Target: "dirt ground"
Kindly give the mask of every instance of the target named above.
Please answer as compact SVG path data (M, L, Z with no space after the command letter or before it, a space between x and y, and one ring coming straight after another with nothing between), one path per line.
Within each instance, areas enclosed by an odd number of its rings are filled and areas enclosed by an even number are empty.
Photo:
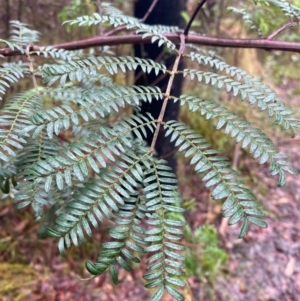
M237 228L233 229L232 228L227 229L223 239L230 258L229 261L230 270L229 275L225 278L219 279L215 287L216 291L222 292L223 297L218 300L273 301L281 300L288 301L300 301L300 210L299 206L300 202L300 177L288 176L286 185L283 189L275 187L273 179L269 178L268 170L260 170L261 177L269 185L269 191L263 203L269 215L266 220L268 223L268 229L254 229L249 233L244 241L237 241ZM300 171L299 149L300 143L299 137L294 140L280 141L280 151L290 154L290 158L294 163L295 168ZM227 291L226 295L223 293Z

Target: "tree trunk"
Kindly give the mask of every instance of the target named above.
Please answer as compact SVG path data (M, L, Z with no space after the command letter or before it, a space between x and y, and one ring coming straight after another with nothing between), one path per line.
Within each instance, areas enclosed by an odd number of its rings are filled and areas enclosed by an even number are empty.
M10 1L8 0L6 0L6 11L4 16L5 24L5 38L7 38L8 39L10 35L10 26L11 16Z
M161 25L176 26L183 28L184 24L180 12L185 9L185 0L176 0L172 1L168 0L159 0L153 10L145 21L146 24L156 25L161 24ZM166 65L168 69L172 68L174 61L174 57L164 53L164 48L160 47L156 44L147 44L143 45L135 45L135 56L140 57L149 58L153 60L163 61ZM176 161L173 155L174 151L174 143L169 142L169 137L165 138L163 129L162 129L157 140L156 149L158 156L167 160L170 166L176 173ZM163 93L165 90L170 76L166 76L158 81L158 77L153 73L140 76L140 69L136 73L137 77L136 84L141 85L148 86L152 84L161 88ZM148 112L155 118L157 118L161 109L162 101L153 100L151 103L143 103L140 113L144 114ZM153 1L153 0L137 0L135 7L135 17L142 19ZM164 121L171 120L177 120L179 111L179 103L169 102L165 114ZM182 81L182 76L176 76L174 82L171 94L178 97L181 93ZM147 142L150 146L153 137L152 133L148 132ZM181 62L179 69L182 69L183 66Z

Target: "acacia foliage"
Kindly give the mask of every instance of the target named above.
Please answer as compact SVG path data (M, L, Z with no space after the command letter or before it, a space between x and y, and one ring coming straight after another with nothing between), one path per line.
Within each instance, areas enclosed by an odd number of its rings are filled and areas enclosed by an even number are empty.
M3 63L0 73L0 93L5 94L11 86L31 75L33 82L33 88L12 96L4 104L0 112L0 185L3 193L13 195L17 208L32 207L38 219L54 208L56 221L47 230L48 235L57 238L59 251L64 256L70 247L84 244L87 237L108 221L113 225L107 229L110 240L102 243L96 262L86 261L86 269L96 277L109 269L114 283L118 283L118 267L132 272L132 263L140 263L140 255L150 254L147 260L147 271L144 277L148 289L156 288L150 300L160 300L166 291L177 300L184 300L181 290L185 285L184 276L184 248L182 241L184 223L180 217L184 212L177 179L164 160L157 158L154 150L155 138L151 147L144 142L148 130L154 133L162 126L177 150L184 155L209 188L213 199L223 201L222 210L230 225L241 223L239 238L245 236L250 224L265 228L264 213L256 197L241 181L228 160L221 152L212 148L205 138L185 124L174 120L166 122L162 119L155 120L151 114L142 115L138 114L140 103L158 100L178 102L208 119L216 119L216 130L220 130L249 150L249 154L261 164L269 163L271 175L278 175L278 186L284 186L287 173L296 173L284 154L280 153L270 138L262 130L213 100L204 100L195 95L184 94L177 97L152 86L123 86L115 83L113 75L120 73L130 74L139 68L144 74L154 72L158 77L164 75L171 77L181 75L199 83L221 89L243 100L266 116L274 118L274 126L281 126L295 136L300 123L274 90L240 68L228 64L212 52L193 47L193 51L178 52L178 47L164 35L169 32L182 32L178 28L163 26L149 26L137 19L126 15L109 4L103 3L103 15L83 16L65 23L80 26L94 26L100 23L112 27L123 26L145 37L151 37L151 42L184 59L197 62L198 68L170 71L164 64L147 59L128 56L117 56L107 49L102 49L101 55L95 56L92 52L59 50L50 46L41 48L37 51L30 51L28 45L38 42L39 33L16 21L12 23L12 35L10 41L0 40L11 49L18 49L28 61ZM298 10L284 1L262 1L277 6L289 17L299 18ZM43 57L45 61L34 68L32 57L36 55ZM127 114L129 108L138 113Z

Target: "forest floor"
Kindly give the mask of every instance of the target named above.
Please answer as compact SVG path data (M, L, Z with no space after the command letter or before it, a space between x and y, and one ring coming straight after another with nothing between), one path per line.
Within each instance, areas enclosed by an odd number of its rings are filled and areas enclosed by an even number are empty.
M243 159L243 168L247 169L251 165L252 174L256 174L257 181L253 189L259 193L264 207L268 213L267 220L269 227L265 230L253 226L243 241L237 239L239 229L235 226L229 228L225 222L220 219L220 206L215 204L210 200L208 191L204 191L199 184L199 178L194 175L188 182L183 182L181 188L186 199L195 199L197 208L188 214L187 219L194 229L205 223L213 223L218 230L220 246L226 251L228 258L226 265L220 270L213 283L209 283L205 278L190 277L188 281L189 285L185 292L186 301L278 301L300 301L300 178L292 175L287 176L287 185L283 188L276 188L276 179L270 177L268 167L260 166L249 159ZM94 279L84 281L80 279L89 277L84 270L83 261L96 255L97 251L89 245L87 249L71 250L66 259L60 257L57 250L57 244L55 240L36 240L37 227L29 210L16 211L13 204L9 206L3 202L0 206L0 301L7 301L97 301L148 301L149 294L144 288L142 279L143 269L136 267L133 274L120 272L120 284L114 287L108 274ZM277 144L281 152L287 153L295 168L300 172L300 136L294 139L284 138L278 138ZM102 233L97 233L94 238L100 242ZM184 167L180 166L182 173L188 172Z
M288 301L300 301L300 206L300 178L290 175L287 178L287 183L284 189L279 188L274 185L274 180L270 178L268 170L259 168L258 172L259 176L268 186L269 190L263 203L268 213L268 229L253 229L248 234L244 241L236 240L238 233L238 228L229 227L222 236L224 245L229 255L229 272L224 279L221 276L215 284L215 290L219 297L217 300L246 301L275 301L279 300ZM279 142L280 150L285 153L291 154L289 157L294 163L295 168L300 171L299 149L300 143L299 137L292 141L288 140L283 140Z

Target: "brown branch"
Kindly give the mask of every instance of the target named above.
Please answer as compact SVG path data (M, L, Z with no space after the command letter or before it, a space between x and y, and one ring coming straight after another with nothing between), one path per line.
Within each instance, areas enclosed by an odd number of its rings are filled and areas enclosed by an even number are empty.
M100 16L102 19L102 5L100 0L97 0L96 5L97 3L97 9ZM103 34L103 29L102 22L100 22L99 25L99 35L102 36Z
M153 0L152 4L151 4L146 13L142 19L141 22L145 22L148 17L153 10L156 5L158 2L158 0Z
M125 25L121 25L117 27L105 33L104 32L104 36L111 36L116 33L127 29L127 26Z
M194 34L189 34L186 38L186 43L207 46L211 46L227 48L249 48L269 50L279 50L291 52L300 52L300 43L292 42L276 41L265 39L231 39L211 37L206 37ZM53 45L53 47L58 49L73 50L84 49L92 47L108 45L141 44L151 43L151 36L142 39L142 35L128 34L130 35L118 36L110 36L112 37L101 36L70 42ZM0 48L0 54L4 56L10 56L23 55L19 50L12 50L8 48ZM180 44L180 35L177 33L169 33L164 36L174 43ZM40 51L40 46L31 46L29 50L31 51Z
M26 49L26 53L25 51L27 58L28 62L31 75L31 76L35 90L36 94L40 94L39 93L37 82L35 75L34 67L33 63L33 59L31 57L29 52L30 46L29 44Z
M168 80L167 88L165 94L165 98L163 102L161 110L159 116L157 120L157 127L153 136L153 139L151 144L150 151L153 154L157 140L159 133L161 125L163 122L163 120L165 113L168 101L170 97L171 90L173 85L174 79L178 69L179 63L181 59L185 49L185 38L184 34L180 34L180 47L179 51L174 63L169 81Z
M157 77L154 81L149 84L149 86L154 86L158 85L158 83L164 79L167 75L169 73L162 73L161 75Z
M142 23L145 22L148 17L158 2L160 0L154 0L152 3L144 16L141 20ZM106 36L110 36L116 33L124 30L128 28L127 27L126 25L121 25L111 30L104 34Z
M278 35L287 29L291 27L299 26L299 22L291 22L289 23L288 23L284 25L277 30L273 33L267 37L267 40L272 40Z
M204 4L205 4L207 0L199 0L198 3L197 7L196 8L193 13L193 14L186 27L184 31L184 35L187 36L189 32L191 26L198 13L201 9Z

